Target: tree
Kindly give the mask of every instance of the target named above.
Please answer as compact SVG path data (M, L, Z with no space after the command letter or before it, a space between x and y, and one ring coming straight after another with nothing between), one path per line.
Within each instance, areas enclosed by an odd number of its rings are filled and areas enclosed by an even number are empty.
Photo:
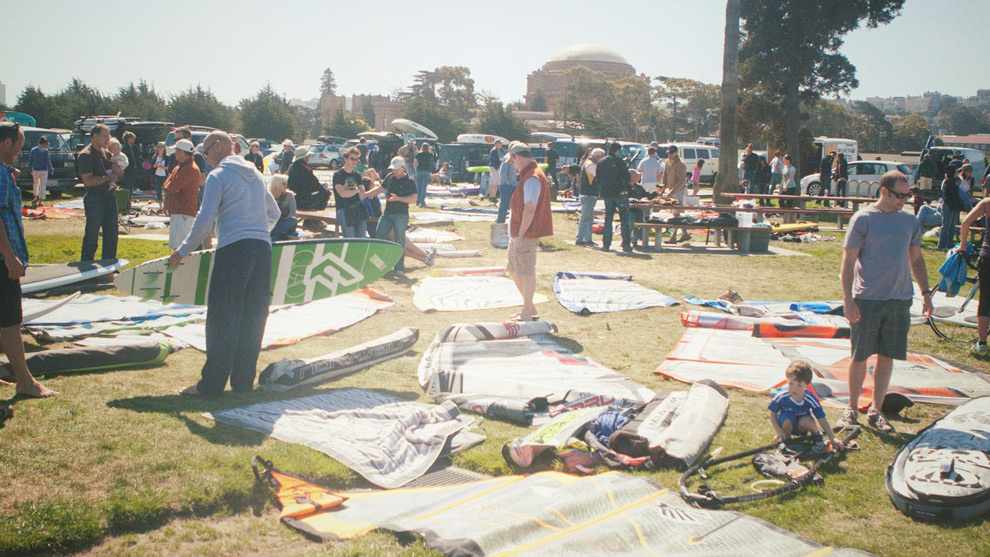
M516 116L511 108L506 109L501 102L489 102L480 114L479 122L476 128L476 132L501 136L510 140L518 140L527 141L531 131L520 117Z
M325 96L331 96L335 95L337 85L336 84L334 75L330 68L326 68L321 76L320 87L321 94Z
M721 91L720 128L720 150L719 167L714 186L713 196L717 204L725 201L724 194L738 191L739 178L736 160L737 146L737 113L739 82L738 64L739 56L739 34L740 0L726 0L726 22L724 30L723 75Z
M421 98L413 98L406 103L403 112L403 117L414 121L425 126L436 133L441 143L453 142L459 134L464 133L467 129L467 124L452 111L435 105Z
M22 112L34 117L39 127L47 128L56 127L54 101L42 92L41 89L34 86L28 86L20 95L17 102L14 107L15 111Z
M212 92L197 85L196 87L172 96L169 105L169 119L179 125L195 125L208 126L227 131L235 131L238 127L237 116L233 109L219 101Z
M885 152L884 149L889 148L893 133L893 128L886 116L882 111L870 103L863 101L857 101L854 105L856 109L860 114L865 122L867 131L867 136L860 148L863 151Z
M744 22L745 39L740 49L740 78L745 89L760 89L783 108L787 151L795 158L799 159L800 102L813 100L828 93L847 93L858 85L853 64L839 52L845 35L859 27L862 21L872 29L889 22L900 13L904 0L835 0L825 3L796 0L740 0L740 14Z
M366 98L362 108L363 120L373 127L374 127L376 120L376 114L373 107L370 102Z
M364 120L348 117L341 108L338 108L330 122L324 127L324 131L329 135L347 138L352 138L363 132L370 131L370 127Z
M653 89L655 99L662 102L669 102L672 110L671 127L671 139L676 142L678 129L689 129L694 136L706 135L716 128L719 116L720 89L717 85L713 85L690 79L665 77L661 76L655 79L659 82Z
M459 118L466 119L470 116L470 111L478 106L477 99L474 89L474 81L470 76L470 71L467 67L459 66L441 66L432 71L420 71L414 78L414 83L404 95L408 99L416 98L421 99L436 107L446 108Z
M530 109L534 111L544 112L548 110L547 104L545 99L541 91L537 90L534 95L532 100L530 103Z
M942 134L966 135L982 133L987 133L990 129L986 116L977 110L969 107L961 106L957 106L942 111L938 114L942 124Z
M894 148L898 151L920 151L923 146L932 132L931 128L920 114L911 114L901 119L893 126L894 140L893 139Z
M155 121L161 121L167 118L168 107L165 101L148 82L142 79L136 85L132 81L126 86L119 88L117 94L112 101L116 111L125 116L133 116Z
M270 84L266 84L254 97L243 99L239 106L243 133L249 137L276 138L292 138L298 142L305 138L303 127L296 113L285 98L274 91Z

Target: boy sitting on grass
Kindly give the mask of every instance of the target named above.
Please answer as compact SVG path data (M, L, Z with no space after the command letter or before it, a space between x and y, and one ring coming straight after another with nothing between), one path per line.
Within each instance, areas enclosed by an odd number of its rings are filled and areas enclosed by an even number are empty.
M793 361L786 370L787 390L775 395L768 407L772 426L776 434L775 442L785 442L794 433L810 433L813 441L812 453L825 453L826 447L818 427L818 423L828 436L833 447L841 449L842 445L835 437L819 400L808 388L812 381L813 373L811 366L807 362Z

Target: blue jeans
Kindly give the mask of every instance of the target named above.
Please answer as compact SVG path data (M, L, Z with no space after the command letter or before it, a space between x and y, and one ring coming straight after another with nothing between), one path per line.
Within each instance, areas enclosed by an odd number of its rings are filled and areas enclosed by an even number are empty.
M163 176L153 175L153 185L157 201L161 203L163 198L162 194L164 183L166 180L167 176Z
M118 209L116 198L113 194L106 194L100 195L88 193L84 195L85 229L81 252L81 261L90 261L94 259L100 236L101 228L103 242L101 259L117 259L118 229Z
M782 173L771 173L771 180L767 194L774 194L776 187L782 183ZM769 200L767 200L767 204L769 205Z
M417 188L417 206L426 207L427 187L430 181L431 173L428 171L416 171L415 176L415 180Z
M515 189L515 185L507 185L509 186L499 185L499 205L496 223L505 223L509 211L511 198Z
M623 248L631 247L630 238L631 227L628 197L623 196L621 197L608 197L604 198L605 206L605 220L603 232L603 248L608 249L612 241L613 216L617 210L620 220L620 229Z
M405 233L408 227L409 218L409 214L399 214L383 213L379 219L376 232L376 238L380 239L387 240L389 231L393 231L394 237L394 242L405 248ZM398 272L404 272L404 253L399 259L394 268Z
M291 234L294 234L298 222L296 217L288 217L288 218L276 224L272 229L270 233L272 241L280 241L287 240Z
M942 222L937 249L944 250L952 249L955 244L954 239L959 218L959 211L950 209L943 202L942 209Z
M367 220L363 220L357 223L351 224L346 221L345 214L343 210L336 211L336 217L341 229L341 236L347 238L363 238L367 237Z
M577 235L575 241L577 243L591 243L593 240L593 234L594 208L597 201L597 197L588 195L580 195L581 211Z
M207 303L206 334L207 358L201 372L202 377L196 386L199 392L205 394L221 394L229 380L233 391L249 391L253 389L258 356L267 320L270 298L271 268L271 246L265 241L247 238L225 246L216 250Z

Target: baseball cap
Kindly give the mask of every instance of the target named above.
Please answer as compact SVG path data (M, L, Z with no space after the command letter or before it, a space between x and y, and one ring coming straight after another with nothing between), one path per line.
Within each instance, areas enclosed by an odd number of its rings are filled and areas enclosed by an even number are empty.
M508 150L508 155L510 156L519 154L528 157L532 157L529 146L521 141L513 141L509 143Z
M973 171L973 167L972 165L967 163L967 164L962 165L959 170L960 174L962 172L968 172L972 173Z
M166 149L168 155L173 155L177 149L185 152L191 154L195 151L195 149L191 141L187 139L181 139L171 146Z
M674 152L674 153L678 152L678 147L675 145L670 145L668 148L668 152Z
M396 156L391 159L390 164L388 168L390 170L394 170L400 168L405 168L405 159L400 156Z
M283 146L292 146L293 144L292 140L290 139L285 139L282 143Z

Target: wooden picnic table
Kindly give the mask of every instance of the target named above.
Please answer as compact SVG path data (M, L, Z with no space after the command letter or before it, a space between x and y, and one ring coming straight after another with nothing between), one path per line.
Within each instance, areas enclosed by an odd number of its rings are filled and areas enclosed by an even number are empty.
M693 211L727 213L739 213L778 214L783 216L785 223L794 223L800 215L808 215L816 217L816 222L820 222L820 217L824 215L836 216L839 229L843 230L843 218L851 218L856 209L836 208L802 208L756 207L748 208L732 206L715 206L660 204L648 202L635 202L630 204L630 208L655 209L686 212Z
M296 215L297 219L302 220L306 219L317 220L332 226L335 236L341 236L341 230L339 222L336 217L336 209L325 209L320 211L309 211L297 210ZM379 219L373 216L368 218L368 223L376 223Z

